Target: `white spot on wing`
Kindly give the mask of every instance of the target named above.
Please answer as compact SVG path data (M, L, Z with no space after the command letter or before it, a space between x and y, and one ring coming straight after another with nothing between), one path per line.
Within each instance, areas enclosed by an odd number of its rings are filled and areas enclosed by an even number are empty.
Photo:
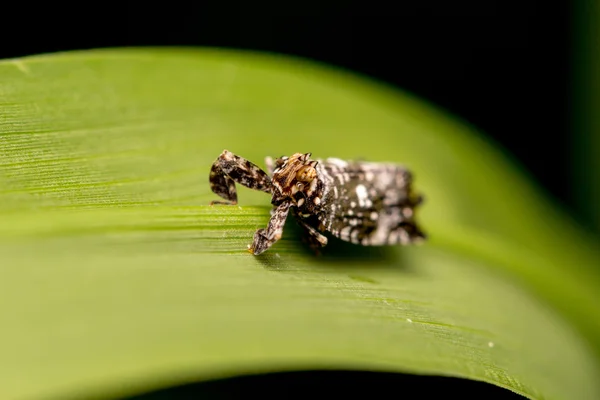
M386 188L393 184L395 179L395 175L392 172L388 171L381 171L378 175L377 183L379 187L384 188Z
M328 162L340 168L346 168L348 165L349 164L345 161L338 158L328 158L327 161Z
M381 245L391 243L389 236L395 223L395 219L391 216L387 214L381 214L378 219L377 229L371 234L371 243L374 245ZM394 240L398 240L395 236Z
M347 241L350 239L350 232L352 228L351 226L346 226L340 230L340 238Z
M366 207L368 199L368 193L366 187L361 184L356 186L356 193L359 204L362 207Z
M404 244L408 244L410 243L410 239L409 235L406 231L402 230L400 230L399 233L400 239L400 243Z
M399 237L398 231L391 231L387 239L387 243L390 244L394 244L398 243Z

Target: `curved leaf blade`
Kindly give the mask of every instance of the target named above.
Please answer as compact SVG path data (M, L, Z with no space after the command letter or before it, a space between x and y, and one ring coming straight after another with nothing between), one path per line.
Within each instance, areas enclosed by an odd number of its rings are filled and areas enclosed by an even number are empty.
M0 64L0 90L3 108L0 124L0 204L3 210L0 248L4 257L0 318L4 327L2 346L6 396L42 395L80 390L119 391L119 382L133 380L138 387L162 380L225 375L243 371L327 365L464 376L500 385L533 398L597 398L597 360L584 340L566 321L574 322L596 351L599 320L590 317L597 308L598 275L592 267L597 257L592 245L541 199L488 145L473 138L471 132L421 103L381 87L308 64L211 50L131 50L74 53L10 61ZM243 251L255 228L263 226L268 216L266 195L241 190L241 207L206 207L213 198L206 181L209 165L224 147L259 163L264 156L311 150L314 155L406 162L415 172L418 188L428 195L421 219L433 238L426 246L404 249L364 249L338 244L324 260L310 258L289 225L284 240L265 257L254 258ZM547 227L562 229L560 241Z

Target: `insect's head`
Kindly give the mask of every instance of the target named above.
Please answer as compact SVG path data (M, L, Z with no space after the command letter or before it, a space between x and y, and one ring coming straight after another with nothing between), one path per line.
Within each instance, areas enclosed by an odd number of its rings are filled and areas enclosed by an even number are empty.
M310 159L311 153L296 153L290 157L285 156L281 157L276 160L276 167L273 174L272 181L274 186L278 192L274 194L280 198L292 197L298 203L298 199L311 197L317 188L318 176L316 168L318 162Z

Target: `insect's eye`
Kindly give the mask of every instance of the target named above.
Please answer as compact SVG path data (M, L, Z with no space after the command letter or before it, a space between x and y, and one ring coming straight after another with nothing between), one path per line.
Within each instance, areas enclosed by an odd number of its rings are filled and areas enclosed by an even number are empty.
M276 159L275 163L278 168L282 166L285 162L287 159L287 157L278 157L280 158Z
M317 173L315 168L309 165L306 165L301 168L298 171L296 175L296 179L301 182L306 182L306 183L310 182L314 179L316 178Z

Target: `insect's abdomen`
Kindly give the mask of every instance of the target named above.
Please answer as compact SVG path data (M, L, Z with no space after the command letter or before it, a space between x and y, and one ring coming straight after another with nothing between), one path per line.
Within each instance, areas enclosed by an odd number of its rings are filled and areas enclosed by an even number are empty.
M422 239L426 236L421 231L414 219L414 209L420 202L420 198L413 195L411 191L412 178L410 172L401 166L390 164L347 162L335 159L322 162L321 172L325 185L323 210L318 217L325 228L338 238L357 244L370 246L408 244Z

